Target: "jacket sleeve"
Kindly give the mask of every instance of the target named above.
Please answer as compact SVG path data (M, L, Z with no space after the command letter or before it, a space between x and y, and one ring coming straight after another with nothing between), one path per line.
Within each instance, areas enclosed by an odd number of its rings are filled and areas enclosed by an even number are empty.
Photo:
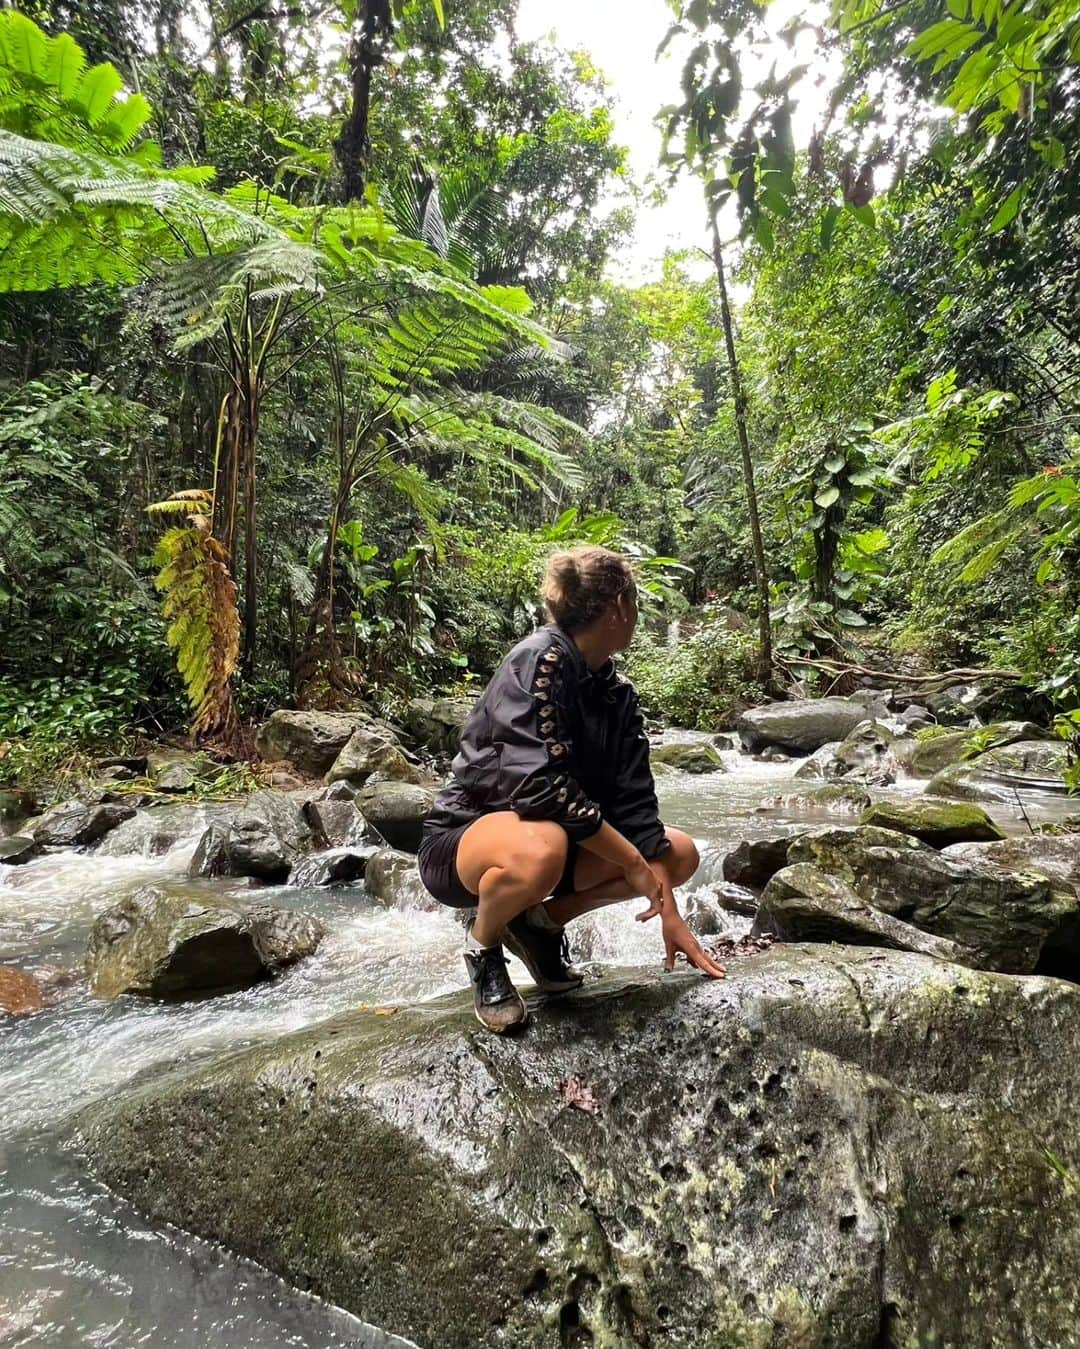
M619 685L619 692L624 702L619 727L613 798L614 803L608 814L609 823L633 843L647 860L652 860L671 846L660 818L654 781L649 760L649 742L635 689L628 681Z
M548 819L560 824L573 840L580 841L597 832L603 823L600 808L586 794L570 772L574 751L567 708L569 695L562 667L563 652L554 644L538 656L527 650L508 661L490 710L492 721L492 738L499 748L499 793L524 820Z

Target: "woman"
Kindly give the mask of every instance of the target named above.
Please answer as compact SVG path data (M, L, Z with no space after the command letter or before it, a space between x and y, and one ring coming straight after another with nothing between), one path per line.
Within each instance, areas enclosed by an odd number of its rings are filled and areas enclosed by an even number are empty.
M636 582L629 564L618 555L600 547L579 547L551 558L542 591L552 622L518 643L505 658L465 723L450 782L442 789L426 822L418 865L425 886L441 904L478 909L467 935L465 955L477 1018L498 1034L520 1028L527 1020L526 1006L507 975L503 943L523 961L541 990L556 993L579 987L583 976L568 965L564 925L592 909L641 895L650 902L639 921L660 915L669 970L679 950L706 975L722 978L725 971L703 952L677 911L672 888L690 879L700 859L689 835L661 824L642 718L633 684L615 672L611 654L629 647L637 621Z

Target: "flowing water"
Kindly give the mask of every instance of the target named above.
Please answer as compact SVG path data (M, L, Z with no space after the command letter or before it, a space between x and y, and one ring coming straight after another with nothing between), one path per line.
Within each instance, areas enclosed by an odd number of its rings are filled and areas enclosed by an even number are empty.
M405 1343L283 1283L261 1269L184 1234L150 1226L123 1204L86 1179L64 1140L72 1113L154 1071L301 1027L361 1003L386 1004L431 998L463 986L460 924L453 914L378 907L359 885L328 889L281 888L261 895L317 914L329 933L318 953L275 981L225 996L169 1005L132 998L98 1003L71 970L79 965L96 915L126 893L161 881L182 882L198 836L213 807L141 813L115 831L95 853L53 853L22 867L0 867L0 961L35 972L53 989L50 1009L0 1028L0 1347L202 1349L368 1349ZM702 867L682 895L688 914L710 914L709 933L735 937L749 922L708 902L721 884L721 859L739 841L842 816L786 812L764 805L785 787L796 764L766 764L731 752L723 755L728 771L699 778L670 773L657 781L664 818L692 832L702 849ZM619 906L588 918L576 941L588 958L609 963L654 964L662 954L656 924L635 924L630 906ZM1065 813L1068 802L1047 798L1027 801L1027 815L1036 820ZM1009 829L1027 828L1018 811L990 810ZM216 882L218 891L252 897L242 882ZM911 795L924 784L912 781L877 795Z

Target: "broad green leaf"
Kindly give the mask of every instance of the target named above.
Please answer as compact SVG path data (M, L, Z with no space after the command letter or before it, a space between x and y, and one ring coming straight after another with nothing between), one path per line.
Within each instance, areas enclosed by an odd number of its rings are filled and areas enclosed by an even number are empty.
M848 609L838 609L835 614L837 621L843 625L849 627L858 627L867 626L867 620L859 614L852 610Z
M1007 227L1016 216L1026 193L1027 187L1026 183L1019 183L1009 194L996 213L987 229L987 234L993 234Z
M841 208L835 204L830 204L823 213L819 233L820 245L823 251L829 252L836 223L841 213Z
M85 72L73 99L84 114L89 125L93 127L102 119L123 87L123 82L117 70L107 63L102 63Z
M45 79L64 100L69 99L74 93L85 65L85 57L77 43L68 33L61 33L49 43L45 66Z
M825 468L829 473L834 474L838 472L844 467L847 462L845 456L841 453L837 453L830 456L825 462Z
M839 498L840 494L840 489L834 485L826 489L814 497L815 503L823 509L827 509L833 505Z

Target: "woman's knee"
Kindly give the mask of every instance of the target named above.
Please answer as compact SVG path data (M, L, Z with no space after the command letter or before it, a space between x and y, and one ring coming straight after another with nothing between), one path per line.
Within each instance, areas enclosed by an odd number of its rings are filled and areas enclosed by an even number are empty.
M670 845L666 867L672 880L672 884L676 886L683 884L693 876L700 863L700 855L692 838L682 830L667 827L666 832Z
M505 872L518 884L542 896L553 890L561 877L565 865L568 845L565 831L559 826L545 822L541 825L527 826L518 833L508 847L505 858L501 864Z

